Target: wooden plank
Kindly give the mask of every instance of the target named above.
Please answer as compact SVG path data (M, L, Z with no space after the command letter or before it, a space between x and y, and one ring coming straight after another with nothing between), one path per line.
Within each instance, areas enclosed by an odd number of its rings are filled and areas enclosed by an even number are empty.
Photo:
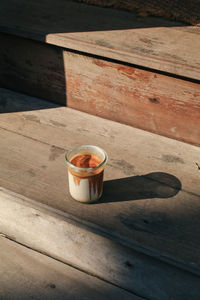
M62 149L68 149L72 146L92 142L97 145L106 149L108 153L111 152L113 160L109 160L109 167L113 168L112 174L107 174L108 179L123 177L130 175L141 175L146 172L157 171L172 173L179 178L183 184L186 191L200 195L200 190L198 184L199 179L198 174L198 170L195 162L199 163L199 147L180 142L124 125L94 116L68 108L62 107L46 101L20 94L4 89L0 89L0 102L1 104L0 127L7 130L46 144L50 146L54 145ZM117 163L118 156L125 151L123 149L127 149L123 155L125 163L121 162L122 166ZM130 162L134 162L132 166ZM118 173L116 174L116 168Z
M2 0L0 8L4 13L1 14L0 25L1 32L11 33L15 35L19 35L27 38L31 38L62 47L80 51L126 62L194 79L200 79L200 67L199 63L200 57L199 51L200 45L199 32L200 34L200 28L193 26L186 26L183 24L164 20L157 18L140 18L132 13L110 9L106 9L63 0L56 1L44 0L42 2L30 1L28 6L24 0L19 2L15 0Z
M1 223L0 228L9 237L43 253L43 252L64 262L69 263L79 268L120 286L127 290L132 291L148 299L162 300L167 300L172 297L177 300L185 298L198 300L200 291L199 276L195 275L159 261L159 254L154 258L143 254L117 242L109 235L88 224L81 223L73 217L42 205L39 205L31 200L9 192L0 188L0 208ZM82 282L81 274L70 269L67 278L71 277L72 281L76 275L75 284L80 285ZM89 295L98 291L95 280L93 288L86 291ZM119 290L118 296L124 299L129 299L129 293L123 295ZM82 278L86 281L90 281L90 285L93 278L89 279L89 275ZM117 289L111 286L111 293L114 296ZM104 291L103 284L99 283L102 288L101 298ZM142 299L132 295L133 299ZM45 260L42 264L46 267Z
M195 144L200 146L200 85L198 84L167 76L127 66L91 58L87 58L80 55L69 55L65 50L63 54L65 69L65 73L67 85L67 106L76 109L105 118L146 130L172 138ZM80 72L80 68L85 71Z
M2 47L0 49L1 56L0 61L0 82L1 86L8 87L12 89L26 93L30 95L40 95L41 98L48 99L56 103L66 104L66 84L64 72L63 57L61 49L54 47L48 47L44 44L40 43L35 43L22 38L20 39L7 35L0 35L1 42Z
M69 52L56 47L52 48L50 46L6 35L1 35L1 40L4 46L0 51L0 82L2 86L29 94L34 95L54 101L58 103L65 104L69 107L102 117L123 123L159 134L193 144L200 145L200 84L143 70L121 64L110 62L103 60L80 55Z
M0 166L0 185L33 199L74 215L82 220L90 222L119 237L123 237L127 242L139 245L147 249L153 249L161 257L172 259L189 267L199 269L200 257L199 230L200 226L198 214L200 193L199 184L199 172L195 162L199 163L200 148L159 136L110 121L99 118L63 107L50 108L46 102L2 90L2 96L6 103L4 109L13 113L1 114L0 123L1 131ZM65 151L75 145L88 143L99 145L107 151L109 159L105 174L105 191L104 196L99 204L88 206L74 201L69 197L66 169L64 158ZM12 107L13 99L16 104ZM46 103L48 109L44 109Z
M138 300L142 299L119 288L73 268L69 266L28 248L2 237L0 237L0 280L1 284L0 293L0 299L59 299L57 300L65 299L73 300L88 299L121 299Z

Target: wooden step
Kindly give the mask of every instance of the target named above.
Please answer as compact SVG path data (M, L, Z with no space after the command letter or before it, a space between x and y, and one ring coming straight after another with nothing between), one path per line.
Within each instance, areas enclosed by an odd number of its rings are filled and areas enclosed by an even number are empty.
M17 300L34 299L54 299L58 300L65 299L74 300L87 299L91 300L96 299L114 299L142 300L142 298L133 295L119 288L80 271L38 252L32 250L19 244L2 237L0 237L0 274L1 280L0 299L13 299Z
M30 1L28 6L24 0L19 3L15 0L2 0L0 5L3 11L0 21L0 41L3 46L0 50L0 82L1 86L31 95L50 100L57 103L92 114L196 145L200 145L200 82L199 50L200 46L198 37L200 28L193 26L186 26L180 23L164 21L158 18L149 18L141 19L132 13L96 7L64 0L54 1Z
M1 224L0 228L2 236L8 239L26 246L37 252L42 253L59 261L74 267L92 276L111 283L133 295L133 299L136 299L135 294L141 295L148 299L183 299L184 296L190 299L198 300L200 291L199 282L199 277L192 272L187 272L177 266L177 261L172 264L164 263L160 257L159 253L149 251L139 246L136 250L121 239L121 241L93 224L80 220L73 216L40 204L34 201L17 194L4 189L0 187L0 208ZM27 259L23 268L27 273L30 272ZM18 259L15 255L12 260L18 264ZM82 276L86 281L88 276ZM106 298L106 292L102 291L102 292ZM92 291L88 290L89 296ZM9 253L5 252L4 257ZM80 285L80 281L76 283Z
M4 13L1 15L0 24L0 32L9 33L55 45L65 48L79 51L105 58L115 59L121 62L125 62L190 78L200 80L199 52L200 42L198 38L200 31L199 27L191 26L187 26L183 23L168 21L158 18L143 18L139 17L133 13L111 9L97 7L71 1L60 0L56 1L52 0L48 0L36 1L30 0L28 6L25 0L21 0L20 3L15 0L1 0L1 8Z
M1 188L0 231L21 243L67 262L138 295L151 299L182 299L187 295L188 299L198 299L200 270L199 215L198 217L200 195L199 182L200 174L198 168L200 153L200 148L104 119L23 95L1 89L1 97L4 103L0 120L0 184ZM101 146L108 152L109 160L105 172L104 193L100 202L92 205L84 205L74 200L69 196L66 165L64 157L65 152L73 146L88 143ZM87 255L81 256L82 250Z

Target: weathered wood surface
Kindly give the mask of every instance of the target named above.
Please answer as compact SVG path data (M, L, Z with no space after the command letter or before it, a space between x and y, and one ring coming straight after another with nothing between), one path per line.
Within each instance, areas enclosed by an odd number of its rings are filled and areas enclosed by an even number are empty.
M175 260L184 266L199 271L200 253L199 231L200 225L199 213L200 205L200 189L199 185L200 175L196 163L200 163L200 148L166 138L93 116L67 108L55 106L46 102L7 91L2 89L1 96L4 104L0 118L0 138L1 142L0 153L0 185L11 190L76 216L81 219L95 224L117 236L123 237L128 243L141 246L147 249L151 249L163 259ZM77 144L97 144L105 149L110 157L105 174L104 195L100 203L93 205L83 205L71 199L68 190L66 166L64 156L66 150Z
M2 86L28 94L38 96L42 98L50 100L57 103L66 104L66 83L63 58L62 50L56 47L49 47L44 44L27 40L23 38L19 39L16 37L9 35L0 34L0 86Z
M88 299L92 300L113 299L117 299L142 300L142 298L135 296L112 285L84 273L44 255L43 255L7 239L0 236L0 299L24 300L33 299L54 299L58 300L65 299L73 300Z
M21 1L13 0L1 0L0 8L1 12L0 25L0 31L38 40L63 47L122 61L179 75L194 79L200 79L200 41L199 36L200 32L200 28L191 26L185 26L184 24L162 20L158 18L138 18L132 13L125 12L111 9L106 9L63 0L56 1L52 0L35 1L31 0L28 6L25 0Z
M91 114L123 123L159 134L194 144L200 145L200 86L199 84L172 77L154 73L118 63L110 62L100 59L80 55L55 47L7 35L1 34L1 41L4 46L0 50L0 80L1 86L19 91L31 95L36 95L42 98L48 99L75 109L81 110Z
M111 236L95 226L79 220L70 215L43 205L17 194L4 189L0 188L0 230L9 238L38 251L44 253L61 261L67 263L125 289L148 299L157 300L164 300L173 299L179 300L188 299L199 300L200 288L199 282L200 277L186 271L160 261L158 255L154 257L142 254L141 251L135 251L126 245L123 245ZM130 299L130 295L119 291L118 297L125 299ZM94 284L92 291L97 290L96 284ZM112 293L118 290L112 287ZM78 275L75 282L80 281ZM84 280L88 280L89 276L85 276ZM132 296L132 299L142 299ZM106 294L102 299L107 299ZM91 293L89 289L88 293L89 297ZM28 264L26 259L25 266ZM105 293L104 288L102 293Z

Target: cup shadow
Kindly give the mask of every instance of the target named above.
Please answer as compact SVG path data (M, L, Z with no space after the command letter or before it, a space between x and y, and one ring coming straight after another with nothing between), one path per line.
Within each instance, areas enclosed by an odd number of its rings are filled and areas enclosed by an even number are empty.
M114 180L104 181L104 191L101 199L97 203L119 202L126 201L135 200L139 200L153 198L169 198L174 196L181 190L182 186L181 181L175 176L171 174L162 172L155 172L144 175L138 176L133 176Z

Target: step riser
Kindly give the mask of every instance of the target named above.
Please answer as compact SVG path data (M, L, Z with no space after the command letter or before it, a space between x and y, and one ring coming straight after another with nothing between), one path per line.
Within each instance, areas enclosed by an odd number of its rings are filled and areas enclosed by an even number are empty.
M57 47L3 34L0 34L1 45L5 45L0 50L0 82L2 86L28 94L46 99L76 109L105 118L116 121L149 131L193 144L200 145L200 84L156 73L117 63L106 61L102 59L94 58L70 52Z
M55 258L72 265L119 286L149 299L199 299L200 288L199 285L199 277L191 273L184 271L153 258L140 253L121 244L115 240L108 237L106 233L100 234L98 228L92 227L88 224L81 223L73 217L42 205L1 188L0 193L0 231L12 239L36 250L47 254Z
M30 95L40 95L40 97L51 101L57 103L64 105L66 104L66 94L64 70L62 54L62 49L55 47L50 47L45 44L28 40L10 35L0 34L0 43L4 46L0 48L0 85Z

